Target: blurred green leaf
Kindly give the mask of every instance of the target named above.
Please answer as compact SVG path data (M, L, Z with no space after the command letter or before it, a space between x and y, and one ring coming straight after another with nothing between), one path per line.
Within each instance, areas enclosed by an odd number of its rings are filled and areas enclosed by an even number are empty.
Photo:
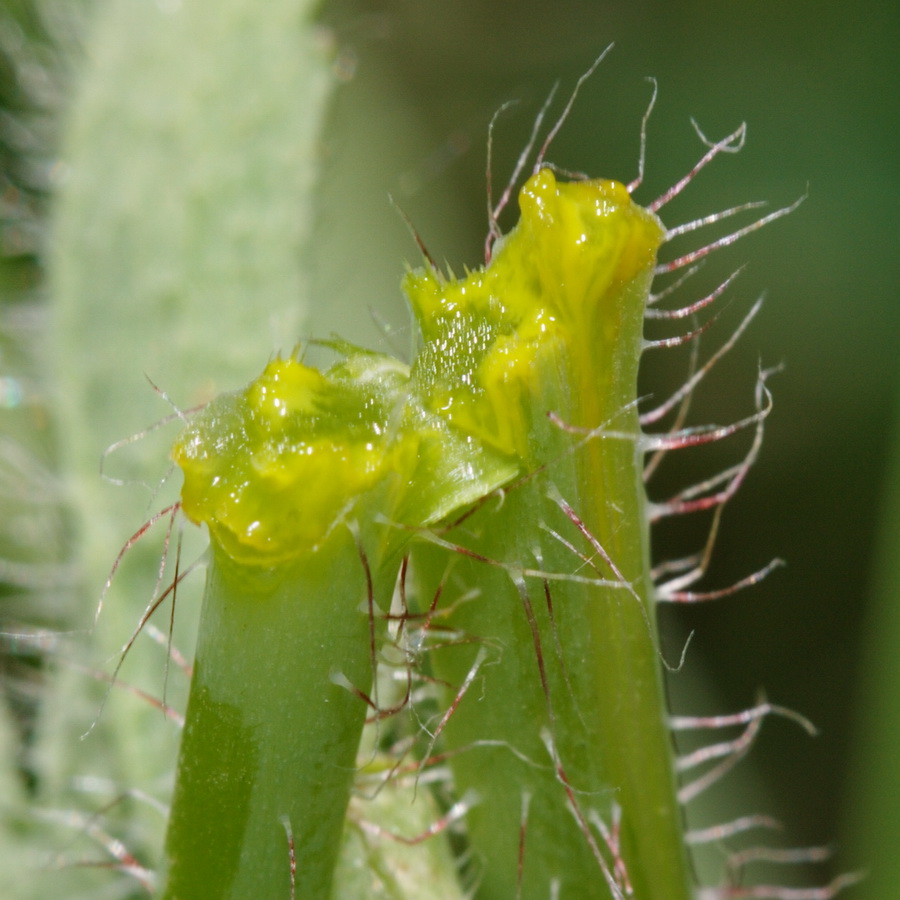
M850 811L844 837L848 852L842 855L854 866L869 873L858 891L858 897L878 900L891 896L900 882L900 859L895 849L900 843L900 487L900 429L895 422L893 457L879 512L881 525L875 556L876 566L863 641L862 670L857 700L854 767L848 800Z

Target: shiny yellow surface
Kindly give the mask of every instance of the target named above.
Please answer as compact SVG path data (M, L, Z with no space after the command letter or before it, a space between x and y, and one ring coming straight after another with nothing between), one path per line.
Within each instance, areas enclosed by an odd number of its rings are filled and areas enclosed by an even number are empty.
M572 358L589 361L594 345L608 342L613 335L603 333L616 325L607 307L632 280L650 273L665 232L656 216L633 203L624 185L614 181L559 182L549 169L542 169L528 180L519 193L521 221L497 246L491 264L458 280L446 279L432 269L409 273L404 284L427 342L413 369L428 398L429 407L447 418L452 424L505 453L526 457L527 397L534 394L537 357L563 347Z
M408 467L410 455L402 440L389 440L385 425L389 415L389 391L321 373L291 357L271 361L262 374L243 391L219 397L199 414L177 444L173 456L185 474L181 506L190 520L207 523L213 536L235 559L276 564L317 547L353 501L390 470ZM404 379L400 364L382 373L387 382Z

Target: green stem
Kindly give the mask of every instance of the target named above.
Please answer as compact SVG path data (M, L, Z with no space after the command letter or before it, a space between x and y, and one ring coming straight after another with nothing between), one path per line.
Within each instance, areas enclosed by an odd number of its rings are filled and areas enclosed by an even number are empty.
M352 534L342 528L317 555L285 569L265 570L236 563L219 550L211 560L166 851L170 866L164 897L174 900L220 900L254 897L290 898L289 825L297 861L296 896L321 899L329 896L366 708L361 699L333 680L338 673L361 691L369 693L372 675L366 577ZM389 602L391 583L379 595Z
M625 437L592 438L574 454L574 493L569 501L590 537L589 543L601 547L612 564L598 566L607 577L622 578L628 587L600 589L581 584L567 584L561 593L561 616L567 612L565 593L580 593L586 614L573 624L582 648L582 676L591 683L580 713L592 723L597 748L604 757L606 774L622 813L621 850L636 897L691 897L682 812L676 800L671 737L666 722L666 706L649 563L649 534L637 405L637 372L642 342L644 302L649 290L650 272L624 290L611 292L604 310L605 326L589 332L598 337L588 364L573 363L566 419L587 428L604 422Z
M432 310L431 340L440 345L465 303L494 319L495 334L466 378L428 375L432 396L461 424L488 441L518 449L530 474L507 490L501 505L490 502L439 543L463 545L449 565L444 550L431 548L420 556L420 571L431 575L429 594L438 580L450 579L441 623L462 639L433 654L437 676L454 686L446 729L457 786L480 800L467 818L479 898L565 898L634 896L680 900L691 898L691 879L675 785L652 598L636 392L644 307L661 230L655 218L634 206L621 186L602 181L560 186L544 171L522 189L523 218L488 269L460 283L412 282L410 292L415 306ZM462 381L479 389L467 395L452 384Z
M545 475L510 490L500 511L488 510L464 523L465 534L447 536L475 552L506 564L500 569L463 556L452 561L447 602L450 613L436 620L467 640L432 654L437 675L454 686L463 685L481 652L483 659L474 682L447 722L446 739L454 752L454 774L459 792L475 791L480 801L467 818L481 897L547 898L557 883L561 899L604 895L596 847L613 873L616 861L592 827L593 848L574 811L587 820L594 811L612 829L614 804L621 812L621 856L636 897L689 898L691 891L681 812L676 800L672 758L646 565L643 489L633 479L634 444L597 441L610 455L605 490L591 509L591 492L576 489L594 475L586 446ZM540 568L550 574L580 574L617 580L602 562L594 573L550 536L536 534L535 524L545 524L587 553L592 552L571 522L547 495L575 487L567 496L632 589L521 576L521 567ZM440 548L418 557L437 578L445 577L447 554ZM630 470L614 465L622 450L633 458ZM547 746L548 737L563 771L557 774ZM477 587L477 599L457 604L459 597Z
M415 459L415 446L384 439L386 417L396 404L395 390L406 382L404 368L366 355L341 361L324 374L291 358L273 360L246 390L220 396L195 417L173 452L185 475L181 505L188 518L209 524L212 552L167 841L168 880L163 896L172 900L238 900L243 897L291 897L291 855L297 860L294 894L316 900L328 898L367 707L358 693L369 695L373 678L378 610L389 608L394 579L383 566L396 545L366 510L390 510L405 485L394 473L404 460Z

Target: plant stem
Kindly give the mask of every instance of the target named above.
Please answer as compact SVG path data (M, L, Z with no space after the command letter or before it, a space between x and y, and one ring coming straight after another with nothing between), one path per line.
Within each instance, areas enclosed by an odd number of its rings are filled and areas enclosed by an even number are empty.
M265 570L237 563L221 551L214 552L209 572L175 796L167 841L169 872L164 897L174 900L291 896L287 823L295 841L297 897L328 897L353 776L365 707L358 697L332 680L336 672L367 694L372 680L366 576L351 532L342 528L317 555L285 569ZM392 581L379 594L389 600Z
M405 482L393 473L416 454L401 440L384 439L386 417L396 404L395 389L404 384L405 368L365 354L322 373L291 358L273 360L246 390L220 396L196 416L174 450L185 474L181 506L190 519L209 523L212 552L167 843L168 873L165 898L216 900L291 896L291 857L298 861L293 893L310 898L328 898L355 766L374 669L379 610L388 608L395 578L382 567L395 546L367 512L370 501L376 510L390 511Z
M481 392L443 405L450 409L469 403L462 426L524 450L529 476L507 490L499 508L490 502L439 543L463 546L448 568L446 552L432 548L421 555L420 566L434 581L449 578L446 613L437 620L463 639L434 654L435 672L457 689L470 683L468 695L451 694L454 709L445 726L459 792L475 791L480 802L468 816L478 897L564 898L633 896L685 900L692 894L667 728L652 596L636 392L644 307L661 229L653 216L634 206L621 186L602 181L560 186L546 170L533 177L522 191L523 220L484 273L473 273L465 284L411 284L414 305L454 313L459 305L499 297L514 321L495 323L499 335L472 369ZM547 325L535 340L528 339L534 321ZM588 433L606 427L618 436Z

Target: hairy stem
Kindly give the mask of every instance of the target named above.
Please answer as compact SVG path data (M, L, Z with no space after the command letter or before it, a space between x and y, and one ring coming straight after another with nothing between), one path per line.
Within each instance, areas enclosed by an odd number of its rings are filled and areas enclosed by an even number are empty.
M691 890L681 817L676 798L648 564L648 535L635 393L644 308L661 229L653 216L634 206L621 186L606 181L559 186L547 170L529 180L519 197L524 218L485 272L472 274L465 284L411 283L412 302L445 310L450 324L464 302L495 321L497 336L473 367L474 397L429 374L433 393L465 428L518 449L528 474L496 503L490 502L422 556L422 570L450 583L445 609L436 619L457 638L433 657L437 674L452 685L453 713L445 724L459 790L476 792L480 802L468 817L478 896L527 898L605 896L689 898ZM503 296L507 321L498 321L494 296ZM458 558L447 561L445 547L456 546Z

